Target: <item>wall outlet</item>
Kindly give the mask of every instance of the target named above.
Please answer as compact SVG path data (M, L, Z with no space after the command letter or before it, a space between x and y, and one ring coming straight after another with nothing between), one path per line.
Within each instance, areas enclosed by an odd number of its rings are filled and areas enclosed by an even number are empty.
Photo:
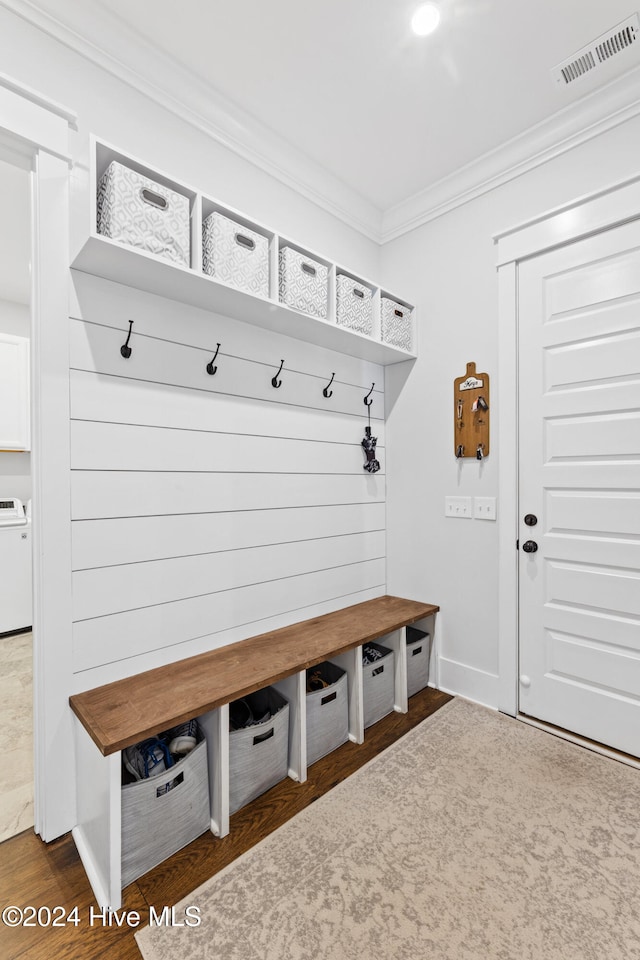
M472 518L472 497L445 497L445 514L447 517Z
M474 518L486 520L496 520L496 497L474 497Z

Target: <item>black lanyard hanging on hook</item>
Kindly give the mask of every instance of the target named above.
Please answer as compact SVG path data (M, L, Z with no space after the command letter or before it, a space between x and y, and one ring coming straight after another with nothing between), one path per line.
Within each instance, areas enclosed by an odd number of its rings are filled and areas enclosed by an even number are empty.
M368 420L368 424L365 428L365 436L361 442L367 458L365 463L362 468L371 474L380 471L380 462L375 458L376 451L377 437L372 437L371 433L370 416L370 408L374 400L369 398L375 385L373 382L371 389L364 399L364 403L367 408Z

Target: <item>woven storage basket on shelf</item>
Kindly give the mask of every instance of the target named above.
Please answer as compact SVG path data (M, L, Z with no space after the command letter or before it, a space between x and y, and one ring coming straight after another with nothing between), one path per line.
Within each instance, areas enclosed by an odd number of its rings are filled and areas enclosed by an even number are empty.
M328 303L328 270L326 266L290 247L284 246L279 251L279 293L280 301L298 311L326 319Z
M123 785L121 793L122 883L124 887L175 853L210 828L209 784L206 740L199 729L200 743L181 760L162 773L152 777Z
M230 813L234 812L269 789L288 775L288 764L289 704L273 687L266 687L242 699L249 708L254 719L267 716L264 721L229 732ZM235 707L231 704L230 713Z
M213 212L203 222L203 272L226 284L266 298L269 294L269 241L265 236L247 228L219 212Z
M371 725L390 713L394 708L395 690L394 667L394 651L380 644L369 642L364 646L370 646L382 653L382 657L372 663L363 666L363 682L364 724L365 728Z
M348 739L348 693L346 672L334 664L326 661L307 670L307 688L306 701L307 723L307 763L310 765L338 747ZM309 680L317 671L327 686L320 689L308 691Z
M429 679L429 668L431 641L429 633L413 627L406 627L407 669L407 687L408 697L412 696L427 686Z
M372 292L370 288L357 282L345 275L337 274L336 279L336 323L340 325L370 336L372 332Z
M413 311L403 304L398 303L388 298L381 297L381 338L384 342L410 352L413 350Z
M157 255L163 258L185 266L190 265L190 229L189 198L130 169L117 161L112 161L100 179L97 196L97 232L117 241Z

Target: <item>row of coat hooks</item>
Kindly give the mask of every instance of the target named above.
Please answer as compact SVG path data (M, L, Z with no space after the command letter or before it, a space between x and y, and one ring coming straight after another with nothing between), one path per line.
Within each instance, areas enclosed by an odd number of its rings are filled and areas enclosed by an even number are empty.
M125 342L120 348L121 356L125 359L129 359L132 353L132 349L129 345L134 321L130 319L128 335ZM218 368L215 364L221 345L217 342L215 353L211 360L206 364L206 372L212 376L216 374ZM278 379L284 367L284 359L282 359L278 371L271 379L272 386L276 389L280 388L282 384L282 380ZM330 381L323 389L322 393L325 398L330 398L333 394L333 390L329 389L335 377L335 372L332 372ZM373 402L373 398L369 399L375 386L373 382L371 388L363 400L365 406L370 407Z

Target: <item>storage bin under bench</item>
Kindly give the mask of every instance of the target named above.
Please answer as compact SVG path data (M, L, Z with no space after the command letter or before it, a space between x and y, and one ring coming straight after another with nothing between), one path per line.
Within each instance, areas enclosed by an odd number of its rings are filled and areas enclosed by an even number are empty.
M394 653L394 710L408 712L405 627L435 616L438 606L391 596L383 596L320 616L71 696L70 705L77 720L75 724L77 783L77 823L72 833L99 905L119 909L123 876L122 849L121 750L196 716L206 739L210 804L210 826L213 833L221 837L229 833L230 789L229 703L272 685L289 705L288 775L301 782L307 778L306 669L328 660L346 672L348 691L348 733L352 742L364 742L364 722L362 644L382 638Z

